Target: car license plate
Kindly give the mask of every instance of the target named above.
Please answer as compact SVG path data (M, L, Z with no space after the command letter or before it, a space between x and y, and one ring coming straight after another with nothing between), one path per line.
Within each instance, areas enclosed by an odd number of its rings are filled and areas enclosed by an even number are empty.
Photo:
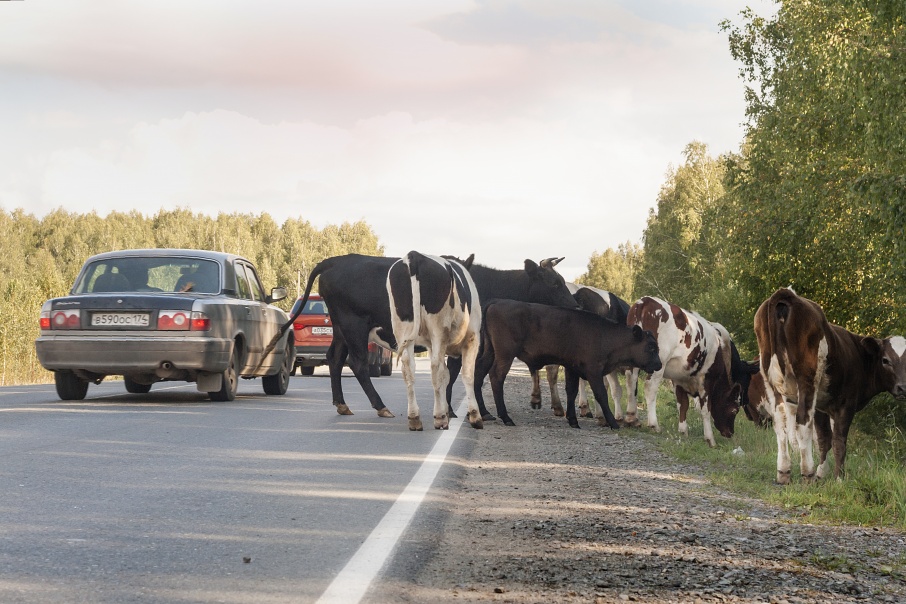
M106 313L92 313L91 325L97 327L145 327L149 326L149 313L135 313L110 312Z
M312 328L312 334L317 335L332 335L332 326L322 327L316 326Z

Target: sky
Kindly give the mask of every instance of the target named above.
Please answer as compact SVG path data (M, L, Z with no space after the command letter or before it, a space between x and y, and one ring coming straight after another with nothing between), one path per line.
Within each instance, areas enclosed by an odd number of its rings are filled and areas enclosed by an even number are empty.
M706 143L712 155L739 150L744 128L744 84L718 25L723 18L740 23L739 12L748 5L764 16L775 10L771 0L320 0L92 0L20 0L0 3L0 208L43 216L57 208L79 213L139 210L146 215L181 207L206 214L266 212L279 223L289 218L307 220L317 227L363 220L371 226L390 257L414 250L430 254L475 255L476 262L499 269L520 268L526 258L565 257L557 269L570 281L585 271L591 256L626 242L641 243L645 224L670 169L683 163L682 149L695 140Z

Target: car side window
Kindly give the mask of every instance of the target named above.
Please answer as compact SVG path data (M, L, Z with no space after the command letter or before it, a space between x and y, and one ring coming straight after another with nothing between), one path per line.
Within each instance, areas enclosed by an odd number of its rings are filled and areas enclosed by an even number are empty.
M235 269L238 287L238 293L240 298L247 299L252 299L251 291L248 278L243 264L237 262L235 265Z
M263 302L265 299L260 281L253 267L249 265L244 265L246 270L251 291L252 299Z

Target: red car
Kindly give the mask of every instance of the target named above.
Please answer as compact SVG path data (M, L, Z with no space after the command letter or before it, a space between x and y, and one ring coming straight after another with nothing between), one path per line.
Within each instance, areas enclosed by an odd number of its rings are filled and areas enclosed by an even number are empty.
M305 307L294 322L296 360L293 375L298 367L302 375L313 375L315 367L327 364L326 353L332 341L333 328L326 304L318 293L311 293ZM389 349L372 342L368 346L369 373L371 377L388 376L392 374L392 353ZM301 298L298 298L289 314L294 315L301 303Z

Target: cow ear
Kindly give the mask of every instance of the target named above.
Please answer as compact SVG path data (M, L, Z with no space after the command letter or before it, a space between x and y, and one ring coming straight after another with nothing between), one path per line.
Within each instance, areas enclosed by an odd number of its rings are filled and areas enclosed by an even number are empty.
M881 341L873 337L867 336L862 339L862 347L872 356L876 357L881 355L882 351L882 345Z
M474 253L473 253L468 256L468 257L463 263L462 261L463 266L468 270L470 270L473 264L474 260Z
M740 399L742 391L741 388L741 384L735 383L732 387L730 391L730 398L734 403L737 413L739 408L739 404L738 402Z
M645 339L645 331L638 325L633 325L632 329L633 333L633 337L635 341L641 341Z
M533 260L529 259L525 259L525 270L529 275L534 277L539 271L539 267Z
M746 365L745 372L751 375L756 374L760 372L760 361L752 361L754 362L744 364Z

